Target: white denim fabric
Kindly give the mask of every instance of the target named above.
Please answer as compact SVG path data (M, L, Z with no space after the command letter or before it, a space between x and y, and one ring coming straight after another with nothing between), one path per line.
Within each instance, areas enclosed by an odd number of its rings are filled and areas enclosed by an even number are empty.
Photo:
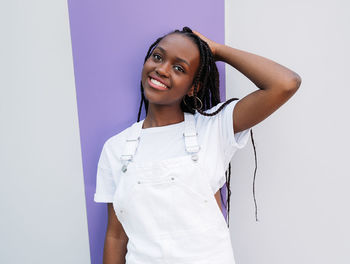
M204 176L208 176L212 190L213 195L225 184L226 180L225 172L236 151L243 148L248 142L250 128L236 133L233 129L233 113L238 101L233 101L226 105L216 114L212 116L205 116L197 112L193 115L196 122L195 127L198 134L197 140L202 149L200 150L202 157L199 161L206 172ZM141 139L138 143L136 155L133 156L133 162L138 163L143 162L154 162L187 155L183 135L185 121L179 123L168 125L141 129L140 137ZM121 169L122 166L120 158L124 149L126 140L130 134L132 125L107 139L103 146L98 163L96 178L96 190L94 196L94 201L104 203L112 203L117 188L122 174ZM208 113L212 113L222 106L223 102L204 111Z
M201 162L203 158L198 142L194 116L188 113L184 113L185 126L184 139L187 155L153 162L133 162L133 157L137 151L143 120L134 124L130 130L121 159L123 165L121 170L119 182L113 198L113 205L115 212L129 239L127 246L126 264L235 264L229 230L223 215L214 196L208 177L205 177L206 171Z

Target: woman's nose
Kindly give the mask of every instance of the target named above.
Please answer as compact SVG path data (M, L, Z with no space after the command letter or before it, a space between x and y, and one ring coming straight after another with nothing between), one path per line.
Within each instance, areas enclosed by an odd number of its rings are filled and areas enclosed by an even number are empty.
M168 63L163 63L161 64L157 67L155 71L156 71L157 74L164 77L168 77L169 75L169 68L168 70L169 66Z

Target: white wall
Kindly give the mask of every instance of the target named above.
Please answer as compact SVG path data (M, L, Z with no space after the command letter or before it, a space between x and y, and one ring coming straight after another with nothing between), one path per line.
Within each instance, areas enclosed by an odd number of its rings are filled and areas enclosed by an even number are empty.
M350 227L349 194L350 180L349 165L350 131L349 119L350 107L349 67L350 55L350 5L348 1L312 1L308 0L282 1L273 0L255 1L226 1L226 44L244 50L269 58L297 72L302 78L302 85L294 96L276 112L259 124L253 127L253 132L257 150L258 166L256 185L256 192L259 222L255 222L252 188L254 165L254 154L251 142L234 157L231 184L232 196L230 220L230 227L237 264L331 264L350 264ZM231 67L227 66L227 97L243 97L257 88L243 75Z
M80 145L77 109L75 91L67 5L66 1L11 1L0 2L1 47L0 52L0 161L0 263L13 264L49 264L89 263L90 261Z

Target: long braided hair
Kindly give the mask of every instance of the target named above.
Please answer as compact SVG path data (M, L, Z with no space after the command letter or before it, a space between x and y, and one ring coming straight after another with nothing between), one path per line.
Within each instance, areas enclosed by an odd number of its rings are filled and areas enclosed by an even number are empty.
M193 80L194 88L194 96L189 97L186 95L183 99L180 106L183 112L187 112L194 114L197 110L201 115L208 116L213 116L220 112L226 105L235 100L240 100L237 98L232 98L226 101L215 111L211 113L204 112L207 110L220 103L219 76L218 70L211 50L207 43L195 34L192 31L189 27L185 27L181 30L175 30L157 39L149 48L143 63L145 63L158 43L165 37L171 34L181 34L186 36L192 40L198 47L200 54L200 65L196 75ZM228 168L225 173L227 193L227 197L225 209L227 213L227 224L229 227L229 220L230 200L231 192L230 187L231 167L231 163L229 163ZM252 129L251 128L250 133L254 150L255 160L255 166L253 184L253 192L255 208L255 216L257 222L257 206L255 196L255 181L257 166L256 152ZM140 121L143 102L146 114L147 114L149 101L145 97L141 80L141 99L138 114L137 121ZM202 104L199 109L198 104L196 97L197 97L201 100ZM221 200L223 203L223 198L220 191ZM196 90L200 87L199 91Z

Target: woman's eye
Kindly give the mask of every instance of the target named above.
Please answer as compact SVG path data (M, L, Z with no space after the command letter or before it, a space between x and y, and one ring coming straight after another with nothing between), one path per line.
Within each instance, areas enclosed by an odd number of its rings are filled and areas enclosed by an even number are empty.
M184 69L182 67L175 65L177 66L174 66L176 70L183 72L184 72Z
M161 60L161 56L158 54L153 54L154 59L158 61Z

